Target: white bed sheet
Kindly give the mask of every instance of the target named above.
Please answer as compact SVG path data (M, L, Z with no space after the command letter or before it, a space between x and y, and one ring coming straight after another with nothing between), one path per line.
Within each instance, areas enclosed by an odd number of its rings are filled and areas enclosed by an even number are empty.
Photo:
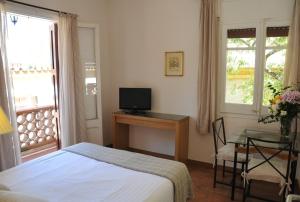
M165 178L150 174L135 171L98 161L79 155L63 151L59 151L54 153L23 164L14 168L5 171L0 173L0 183L8 187L13 191L21 192L45 199L51 202L94 202L98 201L113 202L139 202L143 201L150 202L173 202L173 186L170 180Z

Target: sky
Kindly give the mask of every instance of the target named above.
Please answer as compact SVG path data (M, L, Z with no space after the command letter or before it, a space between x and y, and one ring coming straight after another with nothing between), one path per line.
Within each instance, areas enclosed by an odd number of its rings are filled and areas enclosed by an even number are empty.
M23 68L27 68L30 66L45 67L51 67L51 59L50 28L53 23L50 21L42 19L9 13L7 16L8 34L7 48L8 54L8 58L9 64L24 64ZM11 20L14 15L17 19L17 23L14 25Z

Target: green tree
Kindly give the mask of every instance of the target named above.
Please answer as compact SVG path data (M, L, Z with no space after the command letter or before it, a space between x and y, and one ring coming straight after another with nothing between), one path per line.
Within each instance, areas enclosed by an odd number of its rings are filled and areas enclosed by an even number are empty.
M283 73L284 61L281 61L281 64L277 63L266 63L264 70L264 88L263 105L269 105L269 100L272 96L272 93L267 87L268 82L280 90L283 86ZM243 103L248 104L252 103L253 95L254 75L250 75L248 79L241 80L238 85L233 83L230 87L230 95L234 97L239 92L243 93L242 99ZM285 52L284 49L287 43L287 37L268 37L266 41L266 45L268 49L265 55L265 62L273 55L281 51L285 56ZM252 67L246 60L240 57L234 57L233 54L228 54L227 59L227 75L241 75L241 69L243 68ZM231 39L228 39L228 47L238 47L255 48L256 44L255 38L235 38ZM272 48L270 47L283 47L281 48Z

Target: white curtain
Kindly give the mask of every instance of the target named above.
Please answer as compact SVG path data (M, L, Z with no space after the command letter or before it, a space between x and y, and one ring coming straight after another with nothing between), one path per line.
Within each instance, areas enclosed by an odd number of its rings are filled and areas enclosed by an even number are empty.
M300 78L300 0L295 0L294 10L293 15L292 23L290 27L288 39L288 44L286 57L286 61L284 71L284 82L285 86L294 85L298 84L299 86Z
M8 117L14 129L12 133L5 135L0 135L0 171L13 167L17 165L21 162L20 151L19 138L17 130L16 115L14 104L13 102L12 85L11 79L7 63L6 48L6 38L7 34L6 17L5 3L2 1L0 1L0 26L1 30L0 31L0 104L4 110L5 113Z
M219 31L218 8L218 0L200 0L200 54L199 61L198 84L198 106L197 129L202 133L209 133L211 128L211 122L215 119L216 107L217 76L218 58L218 51Z
M59 44L59 61L60 65L59 70L59 103L61 144L62 148L75 144L79 142L86 141L87 137L86 134L85 119L84 96L85 89L84 88L84 73L83 68L81 68L79 57L79 50L77 20L77 16L72 14L65 14L61 13L59 16L58 32Z

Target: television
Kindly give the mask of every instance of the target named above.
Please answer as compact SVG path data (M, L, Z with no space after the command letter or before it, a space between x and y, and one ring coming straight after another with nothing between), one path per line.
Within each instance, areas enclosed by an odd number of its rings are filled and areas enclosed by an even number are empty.
M142 112L147 110L151 110L151 88L119 88L119 108L122 110L132 112Z

